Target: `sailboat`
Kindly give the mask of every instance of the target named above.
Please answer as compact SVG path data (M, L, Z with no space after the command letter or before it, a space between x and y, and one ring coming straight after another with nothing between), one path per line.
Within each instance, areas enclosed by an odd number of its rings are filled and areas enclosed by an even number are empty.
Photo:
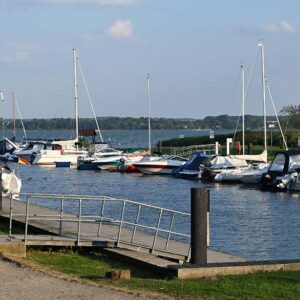
M263 44L259 43L257 47L261 47L262 75L263 99L264 134L264 151L258 155L245 155L245 122L244 118L245 114L245 85L244 66L241 64L242 90L242 137L243 143L242 147L243 155L232 155L225 157L217 157L211 161L212 166L202 169L199 175L200 178L206 180L214 180L220 182L242 181L242 174L246 175L245 180L252 181L249 179L253 174L253 181L257 182L257 177L261 176L268 166L267 161L267 136L266 131L267 127L266 116L266 95L264 55L264 51ZM255 168L251 168L254 164Z
M32 163L35 165L44 166L54 166L58 163L69 163L72 165L77 165L77 160L79 156L82 157L87 156L88 152L89 151L85 150L79 149L79 130L78 107L78 94L77 87L78 89L77 76L77 62L78 58L75 49L73 49L73 60L74 82L74 88L75 110L75 131L76 137L71 140L54 140L53 142L46 144L43 148L38 151Z
M131 164L136 168L142 173L151 175L156 174L166 174L171 175L174 170L178 169L187 162L187 159L181 157L175 156L162 156L158 157L154 156L151 156L152 148L151 143L151 117L150 94L150 76L151 75L147 74L147 85L148 119L148 151L150 156L146 156L139 161Z
M232 171L226 170L222 172L215 177L215 180L223 182L226 181L238 181L249 184L250 183L259 183L264 173L268 172L269 166L267 162L267 132L266 109L266 87L268 90L277 120L286 148L287 148L286 142L282 132L282 130L270 92L267 82L265 74L264 53L264 47L262 43L259 43L258 46L261 50L262 72L263 101L264 130L264 147L265 149L262 154L261 154L256 157L261 157L264 162L257 163L253 163L244 168L238 168ZM235 158L243 159L248 160L252 160L254 156L244 155L236 155ZM245 98L244 87L243 83L243 104ZM244 142L244 124L243 126L243 144ZM243 105L243 115L244 113L244 103ZM242 71L243 77L244 79L244 74Z

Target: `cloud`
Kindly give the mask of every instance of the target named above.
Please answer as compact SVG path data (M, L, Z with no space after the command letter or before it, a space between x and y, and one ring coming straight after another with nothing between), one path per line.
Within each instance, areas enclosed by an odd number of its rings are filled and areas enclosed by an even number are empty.
M134 34L133 33L133 23L129 20L118 20L108 28L106 32L110 36L118 38L133 38Z
M18 4L25 5L51 5L55 6L60 5L66 5L70 6L75 5L128 5L133 4L137 2L137 0L9 0L11 1L4 0L0 0L0 4L2 2Z
M295 32L295 28L290 24L286 21L282 20L278 22L270 22L266 24L261 26L261 29L266 32L268 33L272 33L285 32L290 33Z
M37 45L23 44L19 44L15 42L10 42L5 44L4 44L2 48L1 47L0 58L0 62L3 63L8 64L12 64L21 62L25 61L29 61L32 59L33 55L41 51L42 49L41 47Z
M25 61L29 59L30 55L30 53L25 51L17 50L8 54L1 54L0 57L0 62L10 64L22 61Z

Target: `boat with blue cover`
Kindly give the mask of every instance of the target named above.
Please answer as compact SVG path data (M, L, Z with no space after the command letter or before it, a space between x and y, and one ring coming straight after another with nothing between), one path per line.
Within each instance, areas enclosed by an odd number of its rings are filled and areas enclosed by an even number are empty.
M204 153L200 151L197 151L192 153L192 155L188 161L178 169L173 170L172 175L177 178L197 178L199 173L200 166L204 166L208 167L211 166L211 161L213 158L213 156Z

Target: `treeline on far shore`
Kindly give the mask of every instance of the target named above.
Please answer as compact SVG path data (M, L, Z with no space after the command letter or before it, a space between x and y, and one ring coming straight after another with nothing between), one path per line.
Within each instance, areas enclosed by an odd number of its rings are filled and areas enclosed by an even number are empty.
M183 118L151 118L151 128L155 130L168 130L201 129L205 130L210 129L235 129L240 118L237 116L219 115L221 116L208 116L203 119ZM148 117L142 117L135 118L131 117L98 117L97 120L101 129L108 130L143 130L148 129ZM59 118L39 119L35 118L33 119L23 119L24 127L28 130L64 130L73 129L75 126L75 120L71 118ZM245 129L253 130L263 127L263 120L261 116L249 115L245 115ZM94 118L80 118L79 122L80 128L96 129L96 124ZM14 124L12 119L5 119L4 124L7 129L13 129ZM16 119L16 128L22 128L21 120ZM274 116L267 117L267 121L274 124L275 120ZM286 119L285 117L281 117L281 122L284 123Z
M213 139L208 136L190 137L180 138L176 138L164 141L162 141L162 147L180 147L194 145L210 144L213 143L218 142L223 145L226 145L226 139L230 137L230 138L234 138L235 141L239 141L242 145L242 132L237 132L235 136L223 135L215 135ZM251 143L253 145L264 145L264 131L245 131L245 144L248 145ZM281 133L277 131L267 131L267 142L268 146L276 146L280 148L284 149L283 139ZM300 137L300 133L297 131L286 131L284 135L289 148L299 148L298 141Z

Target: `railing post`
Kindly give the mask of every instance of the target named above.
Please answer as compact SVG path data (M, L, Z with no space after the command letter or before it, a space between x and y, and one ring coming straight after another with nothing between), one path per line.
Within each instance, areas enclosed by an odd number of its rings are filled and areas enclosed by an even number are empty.
M81 219L82 203L82 199L79 199L79 204L78 219L77 235L77 246L79 246L80 240L80 235L81 223Z
M13 195L11 192L10 197L10 214L9 229L9 236L10 238L12 234L12 230L13 214Z
M209 190L205 189L196 188L192 188L191 191L191 264L207 264L207 238L208 228L207 223L209 208Z
M166 250L168 249L169 241L170 241L171 233L174 221L175 215L176 214L172 213L172 216L169 228L168 238L167 239L165 249Z
M29 212L29 207L30 199L27 195L26 208L25 224L25 237L24 235L25 245L27 242L28 228Z
M102 219L104 215L105 201L104 199L102 202L101 212L100 214L100 218L99 225L97 234L98 238L100 235L102 224Z
M122 211L121 216L120 222L118 235L117 240L117 246L118 248L119 244L121 236L121 231L123 223L125 209L126 201L123 201Z
M60 220L59 231L59 235L62 235L62 220L64 212L64 195L62 195L61 200L60 216Z
M136 225L134 226L133 235L132 233L131 243L133 243L135 237L136 229L137 226L136 226L138 223L139 218L141 209L141 205L138 205L138 210L135 222Z
M162 213L163 212L161 208L160 211L159 216L156 228L155 236L153 242L152 248L151 251L153 252L155 249L156 242L158 235L158 233L160 225L162 214Z

